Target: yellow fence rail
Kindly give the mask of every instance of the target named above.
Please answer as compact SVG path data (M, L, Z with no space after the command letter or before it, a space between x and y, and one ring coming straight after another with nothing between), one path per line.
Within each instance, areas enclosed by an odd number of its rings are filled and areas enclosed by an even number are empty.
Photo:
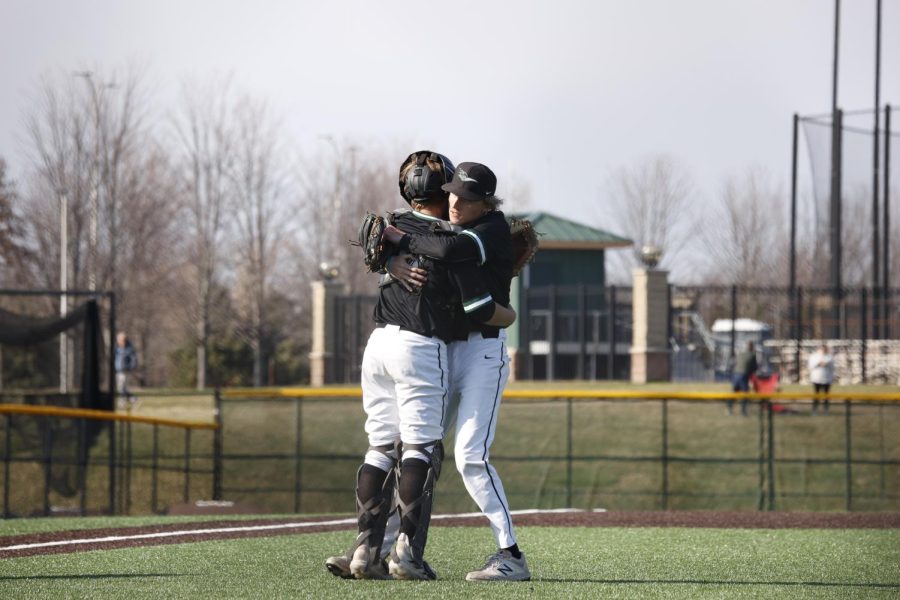
M176 427L187 429L204 429L213 430L218 429L219 424L208 422L185 421L125 414L93 409L78 409L62 407L25 405L15 404L0 404L0 414L41 416L67 418L125 422Z
M827 400L837 402L900 402L900 391L879 393L861 392L852 392L821 394L798 392L755 393L751 392L693 392L669 391L609 390L544 389L540 390L507 390L502 398L516 399L563 400L578 399L601 400L684 400L688 401L757 400L782 401L789 400ZM280 388L227 388L220 391L221 397L230 399L243 398L362 398L361 387L320 388L312 387L282 387Z

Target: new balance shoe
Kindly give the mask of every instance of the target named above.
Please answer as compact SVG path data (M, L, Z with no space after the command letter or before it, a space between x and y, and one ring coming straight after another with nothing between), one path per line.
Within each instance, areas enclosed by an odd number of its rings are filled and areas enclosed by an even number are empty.
M532 578L524 553L521 554L521 558L515 558L509 550L501 549L489 557L482 569L467 573L466 581L528 581Z
M395 579L408 580L433 580L437 579L436 573L425 560L417 560L414 556L407 534L401 533L398 537L389 562L389 572Z
M373 552L364 544L356 548L349 562L349 569L352 576L357 579L392 579L388 573L385 562L378 557L372 557Z

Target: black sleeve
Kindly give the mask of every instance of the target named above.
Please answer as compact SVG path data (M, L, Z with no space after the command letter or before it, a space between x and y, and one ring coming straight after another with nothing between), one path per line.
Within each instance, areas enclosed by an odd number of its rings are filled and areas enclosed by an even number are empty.
M460 233L459 237L470 237L478 247L479 254L478 258L479 264L501 260L510 260L512 256L512 250L511 237L508 224L501 213L491 213L488 217L473 227Z
M495 302L486 285L479 269L474 261L467 261L454 264L450 270L451 277L458 289L463 309L469 319L479 323L483 323L491 319L495 311Z
M476 241L465 235L452 235L437 233L420 234L407 234L403 239L401 246L406 246L411 253L427 256L435 259L452 262L461 261L480 260L481 256Z

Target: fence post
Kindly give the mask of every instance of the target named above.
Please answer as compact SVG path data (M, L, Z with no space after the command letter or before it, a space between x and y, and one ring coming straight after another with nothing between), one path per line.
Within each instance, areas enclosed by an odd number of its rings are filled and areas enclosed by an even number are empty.
M44 433L43 437L44 447L44 481L43 514L45 517L50 515L50 504L49 497L51 476L52 464L52 429L48 417L42 417L41 420L44 424Z
M184 478L183 502L187 503L189 499L190 475L190 461L191 431L190 427L186 427L185 430L184 466L183 468Z
M116 515L116 421L109 421L109 439L108 462L108 472L109 488L108 492L109 508L109 515Z
M294 513L300 512L301 505L302 483L302 432L303 420L302 405L303 397L298 397L294 399L295 405L295 447L294 458L295 462L294 483Z
M763 405L761 401L758 413L758 488L757 510L761 511L765 510L766 504L766 490L767 480L766 473L767 469L766 462L766 444L765 440L766 430L765 416L763 412Z
M3 515L4 519L10 518L9 502L10 480L10 466L12 449L11 440L11 423L12 415L8 413L5 417L5 441L4 464L4 481L3 504Z
M126 421L117 421L117 453L116 457L117 485L116 505L118 514L122 514L125 509L125 489L127 485L125 470L127 457L126 434Z
M151 512L157 514L158 496L158 424L154 423L153 426L153 438L151 466Z
M571 509L572 505L573 458L573 402L572 398L567 398L566 402L567 418L567 439L566 462L566 507Z
M214 500L222 500L223 472L223 403L220 389L216 388L214 394L214 417L216 425L213 438L213 487L212 494Z
M87 462L89 449L87 444L86 427L86 421L83 417L77 420L78 424L78 442L77 446L78 466L78 482L80 494L79 503L79 508L80 516L85 516L86 512L86 476Z
M846 511L852 511L852 479L851 448L851 404L850 400L845 400L845 440L846 452L845 456L846 470Z
M775 510L775 456L774 433L774 412L772 409L771 401L768 399L764 401L764 408L766 413L768 430L768 510L771 511Z
M668 399L663 399L662 402L662 488L662 509L667 511L668 507Z
M126 447L125 486L125 514L130 514L131 504L132 472L133 455L132 432L132 423L130 420L125 423ZM131 412L129 408L129 417Z

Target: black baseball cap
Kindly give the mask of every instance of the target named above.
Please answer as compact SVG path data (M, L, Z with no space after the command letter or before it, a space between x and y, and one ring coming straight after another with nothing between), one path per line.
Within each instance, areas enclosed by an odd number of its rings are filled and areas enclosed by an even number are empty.
M497 183L496 176L486 165L472 162L465 162L458 165L450 183L442 185L442 189L447 192L452 193L464 199L472 201L481 201L491 199L494 195Z

